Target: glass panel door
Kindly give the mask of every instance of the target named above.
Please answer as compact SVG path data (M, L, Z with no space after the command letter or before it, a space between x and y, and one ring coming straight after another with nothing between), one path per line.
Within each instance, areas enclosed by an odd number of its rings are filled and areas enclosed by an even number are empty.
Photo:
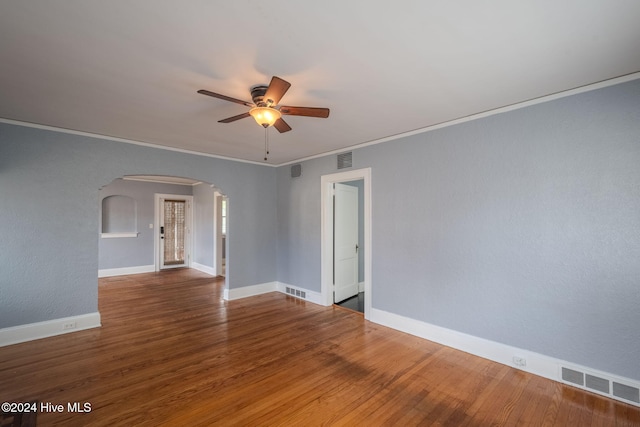
M164 200L164 233L163 266L170 266L181 265L185 264L185 231L186 227L185 208L186 204L184 200Z

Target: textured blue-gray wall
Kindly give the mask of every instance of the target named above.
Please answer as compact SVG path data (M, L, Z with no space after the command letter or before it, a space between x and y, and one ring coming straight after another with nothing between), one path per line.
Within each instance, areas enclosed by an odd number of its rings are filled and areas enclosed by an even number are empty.
M372 167L372 306L381 310L631 378L640 381L640 332L640 79L353 151L354 168ZM337 172L335 155L302 162L302 177L290 179L288 166L278 168L278 281L320 292L320 176Z
M176 152L117 142L6 124L0 124L0 250L0 328L96 312L100 202L98 189L120 177L133 174L166 175L192 178L214 184L223 190L230 200L228 243L227 282L230 288L240 287L275 281L276 277L276 239L277 233L276 176L274 168Z
M194 261L202 265L213 268L215 267L214 252L214 221L215 217L214 212L214 205L215 191L211 186L203 183L193 187L194 203L194 257Z
M317 292L321 292L321 267L320 263L321 253L321 205L320 180L321 175L336 172L336 159L331 155L302 163L302 176L291 179L289 166L284 166L277 169L278 205L278 281Z

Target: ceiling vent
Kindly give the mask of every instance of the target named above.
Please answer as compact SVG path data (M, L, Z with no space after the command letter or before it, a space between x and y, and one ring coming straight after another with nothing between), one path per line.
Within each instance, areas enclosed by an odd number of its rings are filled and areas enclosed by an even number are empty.
M296 164L291 166L291 178L296 178L301 176L302 169L301 168L301 164Z
M337 155L337 169L341 169L348 168L352 167L352 152L345 152L347 153L342 153Z

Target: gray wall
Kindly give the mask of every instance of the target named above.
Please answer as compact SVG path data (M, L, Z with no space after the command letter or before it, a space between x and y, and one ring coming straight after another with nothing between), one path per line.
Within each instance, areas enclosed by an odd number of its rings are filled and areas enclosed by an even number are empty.
M640 381L640 333L640 160L640 80L630 82L356 150L353 154L354 168L372 167L372 304L375 308ZM278 281L320 292L320 176L337 172L335 155L303 162L301 178L289 178L289 166L278 168Z
M227 277L228 287L234 288L276 281L276 255L273 249L277 244L276 173L274 168L176 152L117 142L0 123L0 237L0 328L96 312L100 204L99 189L117 178L130 174L163 175L187 177L215 184L225 192L233 206L229 218Z
M194 203L194 258L195 262L215 269L214 248L214 221L215 217L214 212L214 204L215 190L209 185L205 184L201 184L193 187Z
M99 190L100 204L104 198L113 195L122 195L130 197L136 202L137 212L137 237L115 238L99 238L99 269L106 269L154 265L154 237L155 229L149 229L149 224L153 224L155 220L154 201L154 193L186 195L192 195L192 187L190 186L145 182L117 179Z
M320 263L321 253L321 208L320 175L335 172L336 161L331 155L302 163L302 176L295 178L290 177L290 166L284 166L277 169L278 235L277 257L278 261L278 281L317 292L321 292L321 267Z

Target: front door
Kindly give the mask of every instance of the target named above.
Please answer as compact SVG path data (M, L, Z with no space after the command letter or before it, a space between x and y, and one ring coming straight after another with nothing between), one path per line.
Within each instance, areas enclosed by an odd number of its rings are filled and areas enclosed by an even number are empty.
M335 183L334 188L334 302L337 303L349 298L358 294L358 187Z
M188 265L188 235L189 231L187 224L189 205L187 200L175 200L160 198L160 269L168 268L183 267Z

